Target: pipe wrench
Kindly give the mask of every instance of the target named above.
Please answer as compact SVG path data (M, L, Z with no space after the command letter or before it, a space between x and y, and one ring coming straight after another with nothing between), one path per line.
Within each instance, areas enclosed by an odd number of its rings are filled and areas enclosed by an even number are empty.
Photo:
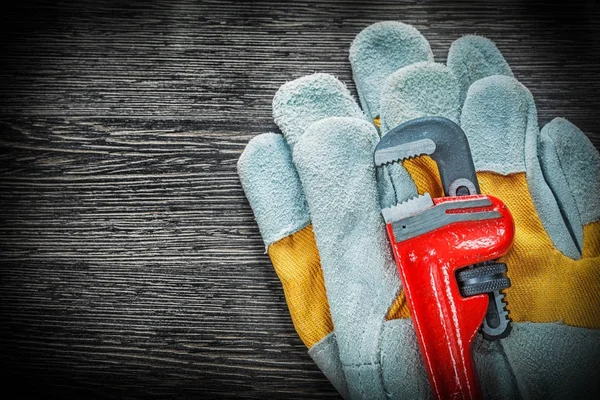
M510 322L501 291L510 286L506 265L493 260L509 252L514 236L514 222L506 205L493 196L481 195L467 138L460 127L448 119L439 117L424 117L405 122L387 133L378 144L374 152L375 166L380 167L414 157L428 155L437 163L445 197L433 198L427 193L382 210L388 235L411 313L412 320L433 392L438 399L481 399L482 394L471 352L471 344L481 325L485 338L494 339L505 337L510 331Z

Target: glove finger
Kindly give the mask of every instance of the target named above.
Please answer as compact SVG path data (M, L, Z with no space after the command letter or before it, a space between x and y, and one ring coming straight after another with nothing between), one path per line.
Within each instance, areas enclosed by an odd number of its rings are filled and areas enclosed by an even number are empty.
M536 211L545 230L558 250L572 258L580 257L579 250L562 216L558 203L543 176L537 154L539 131L537 123L537 112L532 95L523 85L513 78L502 76L494 76L478 80L469 88L461 117L461 125L468 138L480 185L485 193L494 194L506 201L516 221L522 222L524 227L532 219L530 215L526 215L523 198L517 194L529 191ZM502 177L513 175L514 182L507 184ZM526 175L526 182L515 182ZM508 204L513 197L520 197L515 199L512 206ZM531 236L545 236L543 231Z
M357 35L350 48L349 58L352 66L353 74L362 107L372 122L380 115L380 97L383 84L388 76L400 68L415 63L425 61L433 61L433 54L427 41L418 30L409 25L394 21L386 21L373 24L366 28Z
M349 117L367 120L345 85L333 76L326 74L312 74L287 83L280 88L273 99L273 112L275 121L280 127L293 152L295 143L302 137L308 126L317 121L330 117ZM417 193L412 181L404 169L400 166L392 166L391 168L378 170L377 177L380 203L382 209L412 197Z
M331 75L318 73L294 80L283 85L276 93L273 100L273 114L275 122L281 130L293 152L296 143L302 136L309 125L324 118L333 117L350 117L365 119L364 114L344 84Z
M458 82L449 68L441 64L430 62L423 62L410 65L400 69L389 76L384 82L381 93L381 130L383 134L403 122L416 118L426 116L440 116L448 118L458 123L460 110L459 103L459 91Z
M362 393L383 393L379 365L379 339L387 312L399 292L399 279L390 251L380 213L372 154L375 146L379 139L374 126L366 121L353 118L334 118L322 119L311 125L295 145L293 156L309 206L323 270L340 357L343 366L351 397L360 397Z
M584 133L566 119L557 118L545 125L541 132L539 147L539 158L544 176L556 197L561 210L582 252L583 257L594 257L600 255L600 198L600 155Z
M238 172L242 186L252 208L266 247L276 272L281 281L292 320L300 338L309 348L333 330L318 253L309 219L308 208L297 173L293 164L290 149L282 136L272 133L267 133L253 138L248 144L238 161Z
M237 162L237 168L241 183L253 211L266 247L297 231L309 225L310 221L307 205L297 173L293 165L290 149L282 136L274 133L267 133L254 137L248 144Z
M447 65L456 77L459 83L460 92L459 97L459 104L463 105L468 89L471 84L480 79L494 75L498 75L513 76L511 69L499 50L491 40L480 36L472 35L466 35L454 41L449 49L447 61Z
M397 70L410 64L426 61L433 61L433 54L428 42L417 29L412 26L396 21L386 21L373 24L363 30L357 35L350 48L349 55L354 78L362 107L368 118L380 127L381 99L382 89L387 78ZM387 208L395 204L406 201L417 194L415 186L410 176L402 166L396 164L377 170L378 178L380 185L380 208Z
M341 361L347 381L349 397L360 396L366 389L370 393L383 393L378 365L380 332L387 312L399 292L399 280L389 249L381 216L372 153L379 138L375 127L363 118L356 118L355 108L350 106L352 97L341 83L329 75L316 74L282 85L274 101L274 112L285 136L294 138L293 157L308 202L321 261ZM347 114L343 117L323 118L324 110L334 110L333 115ZM320 363L321 368L328 364Z

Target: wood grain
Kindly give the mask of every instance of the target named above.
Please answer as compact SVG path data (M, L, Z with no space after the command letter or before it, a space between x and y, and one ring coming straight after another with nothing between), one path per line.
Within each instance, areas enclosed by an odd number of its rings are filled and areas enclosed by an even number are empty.
M456 2L367 2L311 1L273 2L165 1L105 1L21 3L2 15L0 83L0 304L2 315L0 347L6 382L26 392L41 390L47 395L133 398L146 397L339 398L336 392L312 363L292 327L279 282L273 272L235 171L235 162L249 139L262 132L278 130L271 119L271 97L282 83L316 71L333 73L354 90L346 52L355 34L374 21L396 19L415 25L430 41L438 61L444 61L448 45L461 34L476 33L493 39L511 64L517 78L530 88L536 98L541 124L561 115L572 120L600 147L597 113L600 108L600 34L597 22L600 13L593 3L552 6L545 2L484 2L472 5Z

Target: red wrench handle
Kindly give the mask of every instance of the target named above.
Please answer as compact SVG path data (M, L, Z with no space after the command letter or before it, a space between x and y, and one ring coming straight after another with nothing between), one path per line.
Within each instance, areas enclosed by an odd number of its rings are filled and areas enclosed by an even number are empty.
M438 399L481 399L482 395L471 353L472 341L485 316L488 300L486 294L464 298L460 294L455 275L456 270L470 265L497 258L507 253L514 237L514 224L507 207L499 200L490 196L474 196L434 198L435 205L448 201L458 201L476 198L488 198L493 205L485 208L500 212L500 218L452 223L396 244L392 224L386 225L410 310L413 323L433 391ZM460 212L480 211L467 209Z

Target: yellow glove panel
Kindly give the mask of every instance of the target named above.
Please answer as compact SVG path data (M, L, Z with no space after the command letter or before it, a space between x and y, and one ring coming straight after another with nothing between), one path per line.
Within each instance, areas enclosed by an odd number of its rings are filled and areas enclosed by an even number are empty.
M331 332L333 328L318 251L311 224L304 228L270 245L268 251L275 270L282 284L287 303L294 326L303 343L309 348Z

